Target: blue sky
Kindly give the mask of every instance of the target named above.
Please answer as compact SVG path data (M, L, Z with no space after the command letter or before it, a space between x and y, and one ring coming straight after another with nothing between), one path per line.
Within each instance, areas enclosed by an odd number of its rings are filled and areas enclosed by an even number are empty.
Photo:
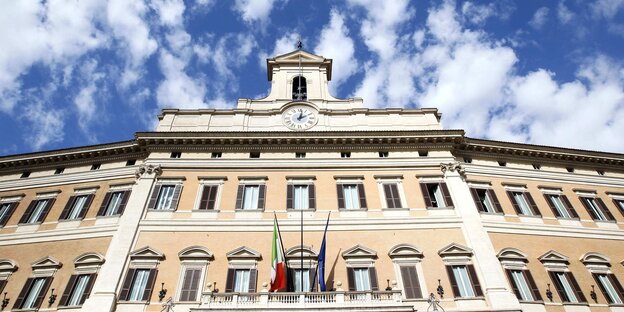
M366 107L436 107L441 111L444 128L465 129L470 137L617 152L624 152L624 60L624 0L496 1L381 1L365 0L329 1L277 0L195 1L153 0L137 1L115 0L51 1L0 1L0 129L2 141L0 156L132 139L135 131L153 130L160 108L234 107L238 98L261 98L268 92L265 58L293 50L300 36L306 50L334 59L332 90L337 97L363 97Z

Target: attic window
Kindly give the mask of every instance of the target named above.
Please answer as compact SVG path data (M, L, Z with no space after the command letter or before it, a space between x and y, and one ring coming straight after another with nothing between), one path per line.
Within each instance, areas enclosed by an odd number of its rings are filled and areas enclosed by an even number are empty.
M350 158L351 156L351 152L341 152L341 158Z
M174 153L173 151L170 155L170 158L181 158L181 152L174 151Z
M304 152L296 152L295 154L296 158L304 158L306 157L306 153Z
M260 152L250 152L250 156L248 157L253 158L260 158Z
M503 166L503 167L507 165L508 164L504 161L498 161L499 166Z
M127 159L126 166L132 166L136 164L136 159L129 159L128 161Z
M57 174L61 174L63 173L65 168L61 167L56 169L55 170L54 174L57 175Z
M382 158L387 158L389 156L389 152L387 151L379 151L379 157Z
M605 171L601 170L596 170L598 175L604 176L605 175Z
M532 165L535 170L539 170L541 169L541 165L539 164L532 164Z
M222 152L212 152L211 157L212 158L221 158L222 156Z
M30 176L31 172L27 171L26 171L24 172L23 172L20 178L28 178Z
M464 157L464 163L472 163L472 159L470 158Z
M567 172L571 173L575 173L573 172L575 171L573 167L566 167Z
M293 78L292 85L293 85L292 90L292 96L293 100L307 100L307 85L305 77L301 76L297 76Z
M94 164L91 166L91 170L99 170L101 166L101 164Z

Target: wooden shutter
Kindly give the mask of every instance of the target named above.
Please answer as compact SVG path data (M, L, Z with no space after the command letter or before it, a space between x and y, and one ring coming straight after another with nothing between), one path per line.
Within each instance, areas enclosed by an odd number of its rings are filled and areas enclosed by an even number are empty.
M258 207L257 208L261 210L265 208L266 187L264 184L260 184L259 187L258 203Z
M512 205L517 215L521 215L523 214L519 206L514 197L514 195L512 191L507 191L507 194Z
M249 286L249 292L252 293L256 292L257 276L257 270L255 269L250 269Z
M293 196L294 190L294 185L290 184L287 184L287 189L286 204L286 208L289 209L293 209L294 205L294 194Z
M544 194L544 197L550 208L554 216L558 218L562 217L562 216L556 208L555 204L552 202L552 198L550 197L554 196L549 194Z
M91 194L87 195L85 202L80 212L79 213L78 218L80 219L84 218L88 210L89 209L94 197L94 194Z
M1 294L3 290L7 283L7 280L0 280L0 292Z
M536 284L535 281L532 276L531 272L528 270L523 270L523 272L524 276L530 287L532 292L533 298L536 301L541 301L542 297Z
M565 272L565 275L568 280L571 284L574 289L574 291L579 302L585 302L587 301L579 285L573 275L572 272Z
M27 279L14 304L13 307L14 310L23 308L22 307L23 301L32 286L33 283L35 279L31 277Z
M388 184L383 184L384 194L385 194L386 202L388 208L402 208L402 207L398 190L397 184L393 183L386 183Z
M218 190L218 185L204 185L202 189L202 197L201 195L200 203L198 209L201 210L214 210L215 206L216 196L216 194Z
M63 293L59 302L59 306L66 306L73 289L74 289L77 280L79 276L80 275L72 274Z
M454 206L453 203L450 193L446 184L447 183L441 182L439 185L441 189L445 201L446 207L450 207Z
M19 223L27 223L29 218L33 211L36 204L39 200L35 200L37 199L31 201L31 202L25 211L20 220Z
M600 281L598 276L602 274L592 273L592 275L595 281L602 293L605 298L609 304L613 303L607 291L602 283Z
M597 197L596 200L597 203L599 207L605 215L606 216L608 221L615 221L615 219L613 215L602 200L602 199Z
M541 214L532 196L529 192L524 192L524 195L527 200L532 211L535 216L541 216Z
M296 281L294 279L295 275L295 271L293 268L287 267L286 270L287 274L286 275L286 280L287 284L286 288L288 292L294 292L295 288L294 282Z
M158 271L157 269L150 269L148 278L144 292L142 298L143 301L149 301L151 296L152 291L154 287L155 281Z
M309 291L313 292L317 283L318 280L317 271L315 268L310 268L308 271L309 275L310 285L310 289Z
M66 220L75 202L76 198L76 196L71 196L66 204L66 205L62 211L61 216L60 214L59 220Z
M362 183L358 183L357 186L359 198L360 208L365 209L367 208L366 198L363 184Z
M457 282L454 275L452 266L446 266L447 271L449 278L449 282L450 282L454 297L460 297L461 294L460 294Z
M562 302L569 302L569 299L565 293L563 289L563 287L558 278L556 272L548 271L549 274L553 283L553 285L557 291Z
M51 209L55 202L56 198L50 198L46 203L46 204L42 212L36 222L43 222Z
M309 184L308 186L309 204L309 208L311 209L315 209L316 207L315 185L313 184Z
M611 273L608 273L607 276L608 278L611 282L614 287L620 298L620 299L624 301L624 289L617 279L615 275Z
M378 291L379 289L378 285L378 281L376 269L375 267L371 267L369 268L368 268L370 283L372 292L373 291Z
M91 292L93 288L93 286L97 277L97 274L95 273L91 274L89 274L89 279L86 286L82 296L79 303L82 305L90 295Z
M418 298L422 298L422 294L418 278L417 272L415 266L411 265L412 266L400 266L400 269L405 297L408 299Z
M237 270L230 268L228 268L226 281L225 292L228 293L232 292L234 287L235 271Z
M117 209L117 214L121 215L124 211L128 201L131 194L131 190L125 190L127 191L123 191L121 201Z
M162 186L161 184L155 184L149 199L147 208L150 209L155 209L156 204L159 196L160 190Z
M241 209L243 208L243 204L242 200L244 195L245 187L245 185L244 184L240 184L238 187L236 200L236 204L235 209Z
M173 210L177 210L181 193L183 186L182 184L176 184L175 186L171 204L170 209Z
M128 300L129 291L133 281L136 269L128 269L125 279L123 283L119 297L120 300Z
M422 192L426 207L433 207L431 199L429 195L428 189L428 185L425 183L420 183L421 191Z
M578 214L568 199L566 195L560 195L560 197L563 202L565 207L569 213L572 218L579 218L579 216Z
M473 265L466 265L472 284L475 294L477 297L483 296L482 287L481 289L480 283Z
M9 204L8 210L4 217L1 219L0 220L0 227L5 226L12 215L15 209L18 204L18 202L14 202ZM1 293L1 289L0 291Z
M499 213L503 213L502 207L498 199L494 190L492 189L488 189L487 192L489 195L491 200L493 201L495 212Z
M593 220L599 220L599 218L590 206L589 202L589 198L584 197L580 197L580 199L583 205L590 216Z
M505 269L508 280L517 299L522 300L522 298L518 288L518 286L513 278L512 270L508 269Z
M347 274L349 291L354 291L356 290L355 279L354 269L350 267L347 267Z
M199 268L188 268L185 270L180 297L180 301L196 301L199 283L200 278L202 270Z
M98 211L97 216L104 216L106 209L110 201L112 193L111 191L110 191L106 193L101 205Z
M344 195L344 191L343 184L337 184L336 186L337 188L338 209L344 209L345 207Z
M481 201L476 188L470 188L470 191L472 195L473 199L474 202L479 212L486 212L486 210L482 202Z
M52 281L52 277L45 277L45 280L43 286L40 291L35 302L34 306L37 310L40 307L46 297L47 293Z

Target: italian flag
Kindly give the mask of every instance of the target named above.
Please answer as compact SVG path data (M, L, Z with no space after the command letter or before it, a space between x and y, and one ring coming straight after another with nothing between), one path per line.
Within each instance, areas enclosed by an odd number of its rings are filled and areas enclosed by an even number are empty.
M278 228L277 220L275 217L274 222L273 236L272 243L272 257L271 284L270 291L275 291L286 288L285 270L284 263L284 256Z

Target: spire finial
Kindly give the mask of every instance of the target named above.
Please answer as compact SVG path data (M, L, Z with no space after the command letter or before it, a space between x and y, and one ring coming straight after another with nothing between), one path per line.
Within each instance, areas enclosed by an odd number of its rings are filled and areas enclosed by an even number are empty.
M301 50L303 45L301 39L299 39L297 43L297 49L300 50Z

